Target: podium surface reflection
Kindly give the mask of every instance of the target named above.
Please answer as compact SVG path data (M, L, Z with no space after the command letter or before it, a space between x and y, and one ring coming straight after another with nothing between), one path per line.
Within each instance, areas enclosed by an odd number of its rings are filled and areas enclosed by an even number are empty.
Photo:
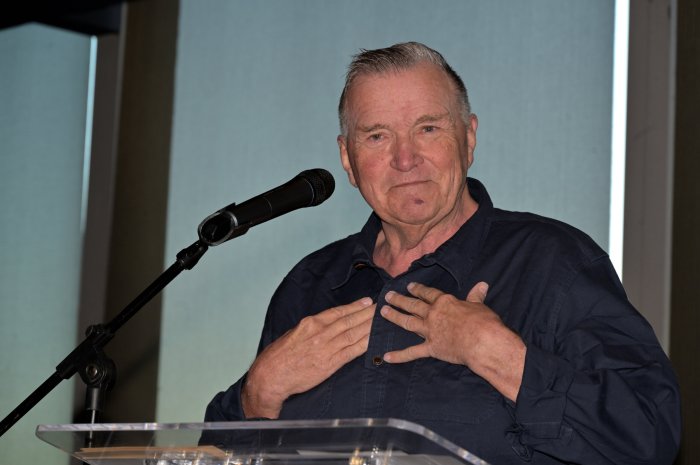
M78 459L92 465L461 465L489 465L485 461L422 426L405 420L389 419L338 419L334 420L259 421L202 423L138 423L39 425L36 433L39 438Z

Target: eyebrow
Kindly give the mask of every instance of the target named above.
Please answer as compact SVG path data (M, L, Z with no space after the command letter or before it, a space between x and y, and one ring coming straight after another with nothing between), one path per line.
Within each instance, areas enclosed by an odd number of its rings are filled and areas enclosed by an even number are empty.
M426 123L447 120L452 120L448 111L444 113L436 114L426 114L421 116L415 121L414 125L418 125ZM360 125L355 129L359 132L365 133L372 132L378 130L385 129L389 129L388 125L380 123L376 123L371 125L365 126Z
M435 122L445 120L450 120L450 114L447 112L439 114L427 114L420 117L416 120L415 124L417 125L422 124L428 122Z
M368 126L359 126L357 127L357 131L362 132L370 132L375 131L381 129L388 129L388 126L384 124L378 123Z

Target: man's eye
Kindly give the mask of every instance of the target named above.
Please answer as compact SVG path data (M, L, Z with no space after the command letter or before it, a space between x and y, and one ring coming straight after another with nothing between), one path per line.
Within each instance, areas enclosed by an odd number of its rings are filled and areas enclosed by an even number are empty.
M434 132L438 129L436 128L438 127L430 125L428 126L424 126L423 128L423 132L429 133Z
M384 135L380 134L376 133L378 134L370 134L368 137L369 141L373 142L377 142L382 140L383 136Z

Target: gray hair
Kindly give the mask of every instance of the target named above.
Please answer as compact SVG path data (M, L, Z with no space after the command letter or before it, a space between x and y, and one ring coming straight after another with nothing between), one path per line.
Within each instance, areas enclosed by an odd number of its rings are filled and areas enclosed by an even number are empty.
M344 87L340 99L338 110L341 134L347 135L347 95L353 83L359 76L406 70L422 63L430 63L439 67L448 77L456 87L463 120L467 124L471 110L466 88L461 78L446 61L440 53L420 43L414 42L407 42L393 45L386 48L371 50L361 49L360 53L356 54L348 67Z

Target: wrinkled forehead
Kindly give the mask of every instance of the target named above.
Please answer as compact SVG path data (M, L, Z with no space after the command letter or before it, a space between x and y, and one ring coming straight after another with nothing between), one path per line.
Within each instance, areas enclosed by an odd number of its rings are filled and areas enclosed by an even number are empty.
M345 96L344 108L345 120L350 131L356 124L359 117L376 112L399 111L399 109L423 104L437 106L429 113L442 113L446 111L453 115L460 114L459 93L455 86L444 71L435 65L427 63L406 68L389 70L380 72L364 73L355 77Z

